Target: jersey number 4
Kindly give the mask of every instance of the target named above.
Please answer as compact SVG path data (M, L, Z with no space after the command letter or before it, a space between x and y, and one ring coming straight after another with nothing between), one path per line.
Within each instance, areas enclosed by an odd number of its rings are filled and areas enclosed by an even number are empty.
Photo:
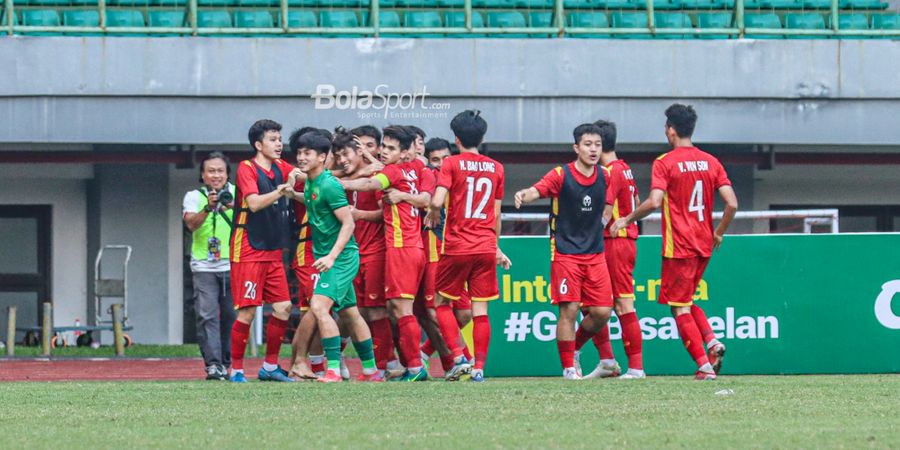
M489 195L493 189L492 182L489 178L481 177L477 178L471 177L466 177L467 186L467 190L465 214L465 218L470 219L487 219L487 215L485 214L484 210L489 200ZM475 201L474 197L477 192L481 197L478 205L473 209Z
M698 221L702 222L704 221L704 217L703 213L705 209L703 201L703 184L702 180L696 180L690 199L688 207L688 212L697 212Z

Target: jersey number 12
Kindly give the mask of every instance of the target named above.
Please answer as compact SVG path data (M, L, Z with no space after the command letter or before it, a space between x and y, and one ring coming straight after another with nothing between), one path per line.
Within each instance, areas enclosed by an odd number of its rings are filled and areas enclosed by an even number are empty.
M489 195L492 190L492 182L489 178L481 177L477 178L477 180L473 177L466 177L467 186L467 190L465 214L465 218L470 219L486 219L487 217L484 210L489 200ZM481 198L477 206L473 210L474 198L476 192L481 194Z

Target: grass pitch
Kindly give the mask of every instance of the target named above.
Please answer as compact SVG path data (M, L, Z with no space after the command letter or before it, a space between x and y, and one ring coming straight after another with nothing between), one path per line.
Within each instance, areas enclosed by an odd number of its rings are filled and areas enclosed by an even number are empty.
M64 448L68 447L133 448L207 447L212 448L399 448L466 448L739 447L776 448L803 447L884 448L900 446L900 376L894 375L852 376L725 377L715 382L695 382L686 377L655 377L640 381L599 380L570 382L559 379L490 379L484 384L444 382L322 385L313 383L278 384L252 381L244 386L222 382L9 383L0 385L0 430L4 448ZM734 394L715 394L730 389Z

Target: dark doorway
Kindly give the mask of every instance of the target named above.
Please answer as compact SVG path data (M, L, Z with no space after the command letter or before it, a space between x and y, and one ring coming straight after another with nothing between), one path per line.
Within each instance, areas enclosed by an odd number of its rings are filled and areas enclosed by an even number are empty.
M51 227L52 207L48 205L0 205L0 235L4 238L2 257L0 257L0 322L6 327L8 307L13 305L17 306L17 326L38 326L42 318L41 302L52 302L51 294ZM17 335L17 340L21 339L22 335Z

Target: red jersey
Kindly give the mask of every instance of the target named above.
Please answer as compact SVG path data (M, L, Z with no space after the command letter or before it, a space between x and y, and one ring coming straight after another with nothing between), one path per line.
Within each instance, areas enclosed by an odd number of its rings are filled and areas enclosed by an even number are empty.
M387 246L395 248L423 248L421 236L421 229L422 223L419 210L405 201L395 205L383 204L385 239ZM410 162L387 165L382 172L374 176L382 185L382 189L392 188L415 195L420 192L421 182L421 176L424 166L419 160Z
M231 244L231 262L265 262L282 260L282 250L256 250L250 244L245 228L236 228ZM243 208L249 208L245 198L252 194L259 194L257 174L257 168L263 171L269 179L274 180L275 176L274 170L266 170L259 166L253 159L242 161L238 166L236 177L237 193L235 200L235 205L239 205ZM294 167L281 159L273 161L273 166L277 165L285 181ZM246 224L248 212L239 212L236 224Z
M731 184L721 163L713 156L694 147L679 147L659 157L653 164L651 188L664 191L662 218L663 256L669 258L709 257L712 253L713 241L712 211L715 191L721 187Z
M502 200L504 192L504 168L500 163L484 155L472 153L462 153L445 158L438 180L438 186L448 189L448 195L445 206L446 216L442 254L457 255L495 253L497 248L496 219L495 200Z
M385 253L384 223L374 222L366 220L357 220L354 232L354 236L358 244L360 256L366 256L374 254L381 254ZM380 192L365 192L347 191L348 200L353 208L364 211L372 211L380 209L378 202L380 196Z
M533 186L538 192L542 198L551 198L551 208L554 215L557 215L559 211L559 196L563 187L564 177L564 172L562 166L558 166L551 170L540 180ZM562 254L557 252L555 239L551 238L551 261L570 261L582 263L589 263L595 260L599 254ZM577 183L583 186L590 186L597 182L598 173L603 172L605 177L607 177L606 170L598 170L599 166L595 167L591 176L585 176L577 170L574 162L568 164L570 173L572 173ZM610 204L614 201L610 190L607 183L606 204ZM608 184L610 179L605 178Z
M300 228L298 235L299 241L292 260L292 267L300 267L311 266L315 259L312 252L311 229L308 222L307 210L304 202L295 200L292 200L293 209L296 221ZM306 183L298 180L293 187L295 192L303 192Z
M612 216L610 222L604 230L604 238L620 238L637 239L638 235L638 227L636 223L633 223L624 229L620 230L615 236L610 235L609 230L609 225L619 218L628 216L636 207L638 203L638 190L631 170L629 166L625 161L617 159L609 164L606 168L607 182L607 188L613 199Z

